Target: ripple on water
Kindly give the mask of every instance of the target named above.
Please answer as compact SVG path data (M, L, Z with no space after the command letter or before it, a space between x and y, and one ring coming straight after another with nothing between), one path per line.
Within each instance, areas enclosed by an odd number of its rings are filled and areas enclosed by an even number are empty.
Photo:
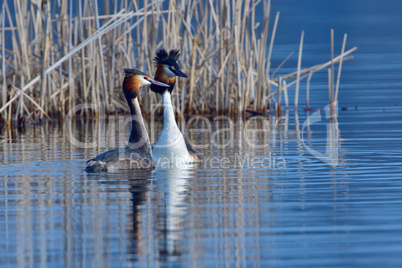
M223 148L210 147L198 150L207 161L185 170L169 169L135 172L130 171L113 174L88 174L84 172L85 160L109 148L85 149L67 145L61 128L58 135L52 135L53 142L39 141L34 145L22 145L24 138L12 143L1 144L2 164L0 168L0 194L4 197L0 203L0 233L3 238L0 242L0 259L2 263L26 265L33 262L54 265L73 263L78 266L98 264L118 265L122 264L155 265L162 263L174 265L237 265L302 266L361 265L392 265L401 260L402 240L402 218L401 175L402 145L398 138L402 131L398 111L392 110L368 116L366 111L350 111L340 112L337 126L324 122L303 131L300 127L307 117L300 115L298 124L290 114L287 129L271 131L269 136L249 136L268 145L264 148L256 148L241 144L236 137L233 147ZM337 161L325 162L325 158L318 158L305 148L303 143L323 155L331 148ZM338 136L327 137L327 126L334 127ZM283 166L267 165L280 159L284 162ZM194 142L206 143L200 134ZM219 165L222 158L227 158L224 168Z

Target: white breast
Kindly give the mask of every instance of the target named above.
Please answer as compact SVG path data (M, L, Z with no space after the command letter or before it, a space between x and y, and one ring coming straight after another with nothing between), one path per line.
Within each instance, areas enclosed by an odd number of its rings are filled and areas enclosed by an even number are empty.
M184 167L188 164L194 162L194 160L188 152L184 137L181 132L177 126L174 116L173 108L171 102L170 94L167 90L166 92L162 94L163 101L164 117L164 124L162 132L160 136L156 142L153 146L152 150L152 154L157 167L166 167L170 166L179 167Z

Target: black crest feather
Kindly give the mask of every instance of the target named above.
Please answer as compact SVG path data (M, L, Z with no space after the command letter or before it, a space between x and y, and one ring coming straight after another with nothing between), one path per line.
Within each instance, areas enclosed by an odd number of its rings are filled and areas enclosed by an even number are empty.
M156 52L156 56L154 59L157 63L164 64L166 64L170 66L174 66L179 58L181 54L179 52L181 51L174 49L170 50L169 53L165 49L161 49Z
M148 75L140 71L135 69L130 69L126 68L124 69L125 75L126 77L132 75L141 75L148 76Z
M177 49L173 49L169 51L169 58L171 58L177 61L179 58L181 54L178 52L181 52Z

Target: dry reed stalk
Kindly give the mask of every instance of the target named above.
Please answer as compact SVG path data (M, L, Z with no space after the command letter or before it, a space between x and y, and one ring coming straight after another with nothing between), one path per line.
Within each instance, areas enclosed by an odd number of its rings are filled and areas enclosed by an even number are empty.
M338 93L340 82L341 73L343 61L343 56L346 44L347 36L347 34L344 35L344 37L341 52L341 57L339 62L338 71L336 87L335 91L335 95L334 100L337 101L338 101Z
M46 117L50 118L50 117L42 108L35 100L20 89L16 87L13 84L12 87L15 91L19 91L22 96L24 96L42 112ZM23 104L23 99L21 96L21 98Z
M17 94L10 98L10 100L4 105L0 108L0 113L6 109L7 108L11 107L11 104L18 98L20 94L26 90L39 81L40 81L40 76L38 76L33 79L20 90Z
M266 51L266 47L269 27L270 13L271 7L270 0L269 0L266 5L264 9L264 23L260 41L258 47L258 59L259 59L257 67L258 72L257 85L257 89L259 92L259 97L257 110L263 110L266 108L263 102L265 88L264 90L265 80L266 78L264 74L264 67L263 69L264 64L263 59L265 59Z
M21 118L22 120L22 116L24 113L24 109L25 105L24 101L24 97L23 95L19 98L19 102L17 107L16 110L19 111L19 114L17 114L17 121L19 122ZM20 85L24 86L24 76L21 76L20 79Z
M282 83L282 80L283 79L279 78L278 87L278 93L277 100L278 98L276 112L279 116L282 112L281 99Z
M294 51L292 51L278 66L271 75L270 84L272 84L274 75L278 72L287 61L294 53ZM285 79L290 78L286 76L285 76L281 76ZM275 81L279 81L279 78L278 78L276 79L275 80ZM295 74L297 73L296 71Z
M310 85L310 81L312 77L313 72L310 72L308 75L308 77L306 83L306 106L308 109L309 105Z
M305 69L304 70L310 69L308 70L314 70L313 73L323 69L329 66L331 61L330 61L326 63L321 65L318 65L313 68L313 67ZM274 79L276 80L274 81L272 79L271 81L271 85L273 85L277 87L278 85L275 81L276 81L277 81L279 77ZM297 81L297 79L294 80L288 84L288 87L295 85ZM309 73L307 73L300 77L300 81L307 77L308 77ZM343 60L344 61L345 61L353 59L353 57L349 57ZM271 97L276 95L276 92L275 92L271 94ZM289 79L288 75L285 75L287 79ZM282 79L284 79L284 76L281 76ZM317 66L319 67L317 70ZM295 74L294 77L296 76ZM301 73L303 73L302 71ZM293 75L292 76L293 78Z
M68 101L69 107L69 112L74 106L75 108L75 85L74 81L75 75L75 70L73 70L74 59L72 55L71 57L68 57L68 73L69 95L69 103ZM65 33L65 37L67 36L66 40L64 40L65 46L67 50L67 51L71 51L73 47L72 38L72 14L69 15L67 14L64 16L68 17L68 21L64 22L69 24L69 26ZM63 4L65 1L65 9L69 8L70 13L72 13L72 1L70 1L70 4L68 8L67 6L68 2L63 0ZM96 2L95 0L95 4L96 6Z
M224 80L222 76L222 71L225 65L225 59L227 56L227 54L225 58L224 51L224 46L223 35L220 31L218 37L219 49L220 53L219 54L219 60L217 64L217 68L219 71L217 75L217 86L220 90L214 93L216 94L215 99L216 104L215 105L215 110L216 114L221 114L222 112L225 108L225 98L220 98L220 96L225 96L224 91Z
M356 47L352 47L354 48L350 49L341 55L338 56L334 58L334 59L322 64L318 64L308 68L303 69L300 71L300 75L303 75L310 72L314 72L313 73L323 69L329 66L334 62L335 64L340 62L340 59L343 58L343 62L353 59L353 56L346 58L345 57L353 52L358 48ZM282 76L282 79L286 79L293 78L297 76L297 71ZM278 80L278 78L276 78L272 80L275 82L279 81Z
M107 85L106 78L107 76L105 70L105 65L103 49L102 45L101 36L97 38L99 50L99 60L101 71L100 69L101 74L100 75L101 79L100 80L102 83L102 87L103 99L105 103L106 107L109 107L109 100L110 102L109 96L109 92L107 89ZM97 30L98 29L100 28L99 16L98 11L97 1L94 1L95 24ZM74 107L75 105L75 100L74 98L73 105Z
M304 36L304 32L303 30L301 36L300 41L299 50L297 67L296 84L295 94L295 98L294 102L295 110L297 110L299 93L300 72L301 67L302 53Z
M20 65L21 60L20 57L19 47L17 39L17 27L14 27L13 21L11 16L10 11L6 0L3 4L4 7L7 15L11 30L12 50L12 55L14 56L14 60L12 62L13 65L19 67Z
M331 90L331 86L333 83L332 71L331 68L328 68L328 86L329 98L329 102L331 105L333 101L333 97Z
M2 55L2 102L2 106L4 106L6 101L7 95L6 73L6 69L5 46L5 19L6 13L5 9L6 1L2 6L1 14L0 19L1 17L1 24L2 24L1 28L2 30L1 37L2 43L1 41ZM7 117L7 115L4 116Z
M46 93L47 93L47 76L45 72L48 66L48 62L51 43L50 45L50 2L45 4L44 5L45 11L44 36L42 46L42 58L41 79L42 83L41 88L42 92L41 97L41 107L45 107L45 96L48 97ZM42 108L41 111L40 118L42 119L44 114L44 110Z
M250 53L248 67L246 82L246 92L244 95L243 102L242 106L246 108L249 103L250 96L251 94L251 90L253 86L252 83L252 64L254 56L254 52L252 50Z
M188 113L191 114L192 113L193 105L194 88L195 78L195 70L196 64L195 59L196 61L196 56L197 40L195 36L193 40L193 45L191 57L191 64L190 79L189 98L188 109Z
M285 102L286 108L289 108L288 93L287 89L288 87L286 81L287 80L283 80L283 87Z
M333 103L334 99L333 100L334 96L334 61L333 63L334 55L334 31L332 28L330 32L331 40L331 65L330 72L331 70L330 78L331 82L329 88L329 99L330 103Z
M280 13L281 12L277 12L271 36L271 40L270 42L268 54L267 61L267 65L266 70L267 68L267 73L269 73L271 65L271 58L276 32L277 27L279 19ZM270 83L268 83L267 92L268 96L271 92L271 88ZM269 76L266 76L268 80L269 80ZM269 102L268 104L268 109L269 107Z
M85 66L85 48L81 50L80 60L81 58L81 72L82 78L81 82L83 99L84 103L88 103L88 94L89 96L87 84L88 83L87 78L87 72ZM79 0L78 9L78 14L79 42L80 42L85 39L84 38L84 34L83 29L84 25L82 15L82 0ZM84 115L89 115L88 111L81 110L81 116Z
M241 69L240 65L239 46L239 41L238 30L237 25L234 26L235 44L235 55L237 62L237 66L236 64L237 70L237 97L236 95L238 106L237 115L240 116L243 112L243 107L241 103L241 100L243 95L242 86Z
M59 30L60 35L59 39L60 45L62 49L61 50L62 55L66 55L67 54L69 50L69 46L68 37L69 37L68 33L69 29L70 29L68 24L69 20L68 9L68 1L64 0L62 0L60 6L60 18L59 25L60 32Z
M109 93L107 93L111 96L113 96L113 92L115 84L115 80L114 78L115 74L116 56L116 42L113 41L116 40L117 35L117 31L115 27L112 32L112 41L111 54L109 57L109 64L110 64L108 68L110 70L108 73L108 77L109 83L108 88L109 86ZM114 3L114 14L118 13L117 12L117 5L118 4ZM108 104L111 105L111 103Z
M27 77L29 79L30 79L31 73L28 54L28 48L26 36L27 36L26 32L26 28L24 24L24 18L27 14L22 14L21 2L19 1L14 1L15 5L15 9L16 13L15 14L16 22L18 37L20 41L20 47L22 55L22 64L20 65L24 66L23 71Z
M244 29L244 31L241 31L240 34L239 43L244 44L245 42L245 36L246 34L249 35L249 33L247 25L250 7L250 0L245 0L242 4L239 0L237 3L238 9L238 19L239 25L241 29ZM243 5L243 9L242 11L242 7ZM243 11L243 15L242 17L242 13ZM246 53L248 52L246 49Z

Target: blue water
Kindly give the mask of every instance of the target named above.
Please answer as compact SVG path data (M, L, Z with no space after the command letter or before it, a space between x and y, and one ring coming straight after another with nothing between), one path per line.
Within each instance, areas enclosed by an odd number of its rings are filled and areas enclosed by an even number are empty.
M242 121L198 121L194 123L198 131L183 130L205 161L199 165L182 170L175 169L129 172L113 174L88 174L84 172L85 161L124 142L128 136L113 129L114 120L73 121L71 132L79 141L95 142L95 148L80 148L70 143L68 129L60 122L47 122L40 126L29 125L22 129L0 129L0 265L6 267L44 266L143 267L224 267L332 267L398 267L402 261L402 163L401 51L402 36L400 11L402 3L398 1L273 1L273 12L281 11L272 64L278 64L293 50L297 51L280 72L294 71L301 29L305 31L305 50L303 56L303 66L309 66L329 60L329 29L335 28L336 48L339 52L343 33L348 33L347 49L358 45L354 61L344 62L339 99L338 119L330 119L323 110L314 113L285 111L282 117L259 117ZM314 74L312 81L311 105L316 108L325 106L328 102L326 72ZM160 132L161 124L156 122L156 132Z
M342 69L341 84L339 94L339 106L344 107L366 106L364 107L402 105L402 63L402 27L402 17L399 12L402 8L402 2L397 0L375 1L356 0L352 1L342 0L329 0L325 1L315 0L302 1L292 0L281 1L272 0L274 14L279 10L280 16L273 52L273 66L278 66L291 51L295 52L285 65L282 73L294 71L297 65L297 56L301 32L304 30L304 45L302 63L302 67L308 67L328 61L330 56L330 30L334 28L335 56L340 54L344 34L347 34L346 50L357 46L358 50L353 53L354 60L345 62ZM327 104L328 97L325 88L327 84L327 74L325 69L312 77L311 105L321 107ZM305 103L303 96L299 103Z
M284 115L282 124L273 126L267 134L241 133L245 123L235 122L233 145L221 149L211 145L197 150L203 155L204 164L184 170L177 169L107 174L87 174L83 171L85 160L106 149L79 149L66 142L62 128L53 123L40 127L29 127L25 133L13 136L3 132L2 141L0 223L2 234L0 260L3 264L26 266L32 264L80 266L227 266L392 266L402 262L402 201L400 180L402 155L400 109L341 111L337 121L326 120L323 112L323 120L303 129L306 116ZM322 154L328 153L331 161L314 157L303 144ZM197 144L205 144L211 137L198 138L196 134L191 138ZM263 148L255 148L246 143L245 136L252 143L267 145ZM46 141L38 137L39 132L51 132ZM228 137L223 136L215 139L220 144L227 143ZM97 124L92 124L90 129L96 139ZM228 123L221 122L219 129L228 128ZM263 121L249 123L256 128ZM72 127L80 134L79 124Z

